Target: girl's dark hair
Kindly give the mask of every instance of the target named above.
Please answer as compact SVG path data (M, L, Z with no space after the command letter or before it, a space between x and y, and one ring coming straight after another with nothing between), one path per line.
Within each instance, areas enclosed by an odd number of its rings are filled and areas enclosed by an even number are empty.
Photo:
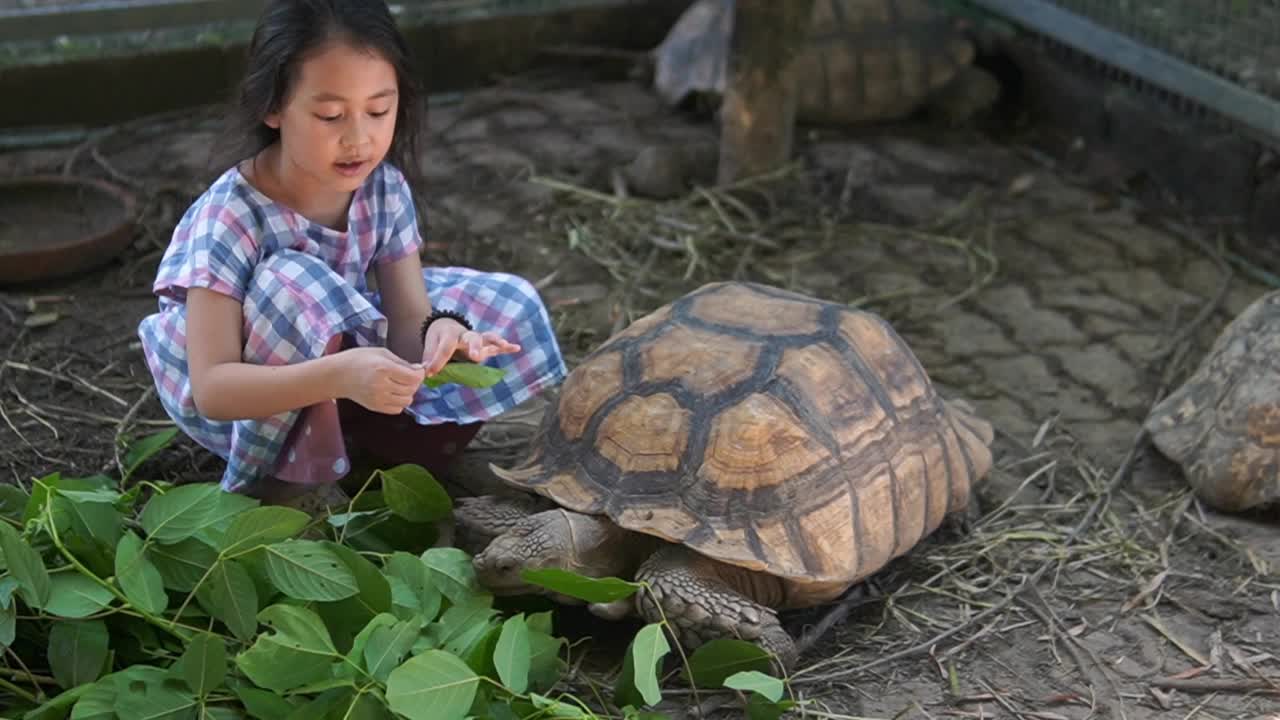
M399 96L395 131L387 158L406 175L415 191L420 177L418 149L420 93L408 48L384 0L269 0L249 43L246 71L239 87L232 126L239 139L233 163L254 155L277 140L280 132L264 123L265 116L280 109L296 83L301 63L332 41L341 41L358 49L376 52L395 68Z

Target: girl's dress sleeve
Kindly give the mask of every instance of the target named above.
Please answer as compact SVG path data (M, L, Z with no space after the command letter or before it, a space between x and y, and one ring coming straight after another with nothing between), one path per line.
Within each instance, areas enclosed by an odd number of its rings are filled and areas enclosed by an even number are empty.
M258 251L252 211L247 204L240 202L222 202L210 197L206 202L195 205L188 211L175 230L170 245L158 270L153 289L159 295L184 300L188 289L198 287L210 289L243 302Z
M376 265L394 261L413 253L418 253L422 245L422 239L418 226L418 218L408 182L399 170L388 164L384 164L384 176L382 182L383 210L382 224L383 230L382 237L372 259L372 264Z

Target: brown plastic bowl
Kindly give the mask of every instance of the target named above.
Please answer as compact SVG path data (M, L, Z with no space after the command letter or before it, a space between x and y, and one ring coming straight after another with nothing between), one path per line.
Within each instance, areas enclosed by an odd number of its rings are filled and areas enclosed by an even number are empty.
M0 284L21 284L70 276L104 264L126 248L132 240L137 202L133 194L118 186L101 180L51 175L39 175L0 180Z

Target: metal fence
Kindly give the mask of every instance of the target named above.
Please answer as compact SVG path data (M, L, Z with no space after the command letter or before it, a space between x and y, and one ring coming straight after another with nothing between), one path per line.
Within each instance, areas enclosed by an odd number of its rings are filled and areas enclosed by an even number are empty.
M1280 148L1280 0L968 0L1052 42L1091 59L1145 89L1152 90L1185 110L1241 131L1266 144Z

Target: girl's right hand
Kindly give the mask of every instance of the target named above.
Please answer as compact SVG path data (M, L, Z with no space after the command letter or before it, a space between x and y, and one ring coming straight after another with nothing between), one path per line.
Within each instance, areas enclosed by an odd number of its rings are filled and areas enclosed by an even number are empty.
M411 364L384 347L362 347L348 349L339 354L345 359L340 382L341 397L351 400L372 411L394 415L403 411L412 403L415 393L421 388L425 375L423 364Z

